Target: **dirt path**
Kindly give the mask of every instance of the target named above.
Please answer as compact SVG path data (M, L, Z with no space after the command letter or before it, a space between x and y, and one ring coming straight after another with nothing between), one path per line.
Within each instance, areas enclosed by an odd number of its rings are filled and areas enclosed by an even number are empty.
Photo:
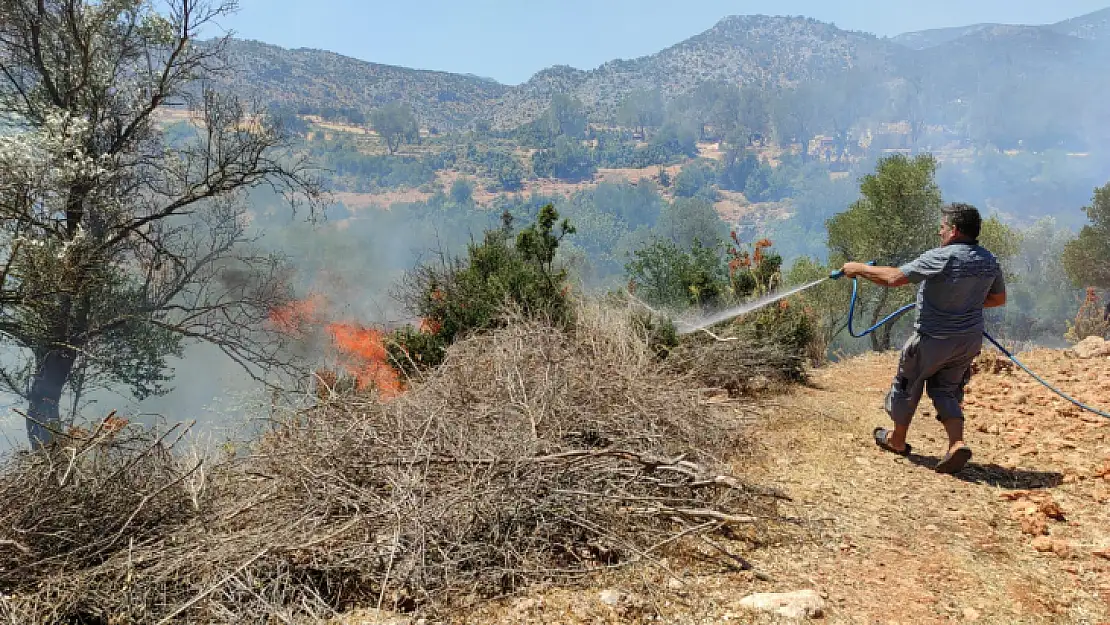
M824 525L818 543L796 545L798 551L769 549L762 560L785 591L794 586L815 588L829 596L829 622L908 623L982 622L987 623L1099 623L1110 621L1110 448L1110 420L1083 414L1048 393L1019 370L980 371L967 393L968 441L976 452L971 465L955 478L932 472L946 441L943 430L924 401L910 436L915 452L908 460L882 451L867 441L874 426L888 424L880 404L896 363L896 354L866 356L816 372L812 385L783 398L781 409L768 415L764 432L764 480L778 483L795 499L783 511ZM1069 360L1060 352L1046 350L1028 356L1029 364L1089 402L1110 406L1110 360Z
M477 606L459 621L471 623L614 623L645 622L696 623L759 623L790 622L744 611L738 602L749 593L814 589L828 601L823 622L883 624L980 623L1041 623L1110 624L1110 420L1079 413L1024 375L989 360L973 380L967 393L968 441L976 454L968 468L955 478L932 471L947 439L925 400L909 437L915 452L907 459L880 450L869 440L872 428L889 423L880 406L898 356L892 353L866 356L815 371L811 384L764 403L756 434L754 456L735 459L736 471L758 483L779 486L792 500L782 504L781 513L791 521L750 535L739 534L725 545L754 564L755 571L718 571L693 575L690 562L664 562L660 568L624 571L588 589L539 589L524 596ZM1110 359L1078 360L1047 350L1027 355L1027 363L1086 402L1110 407Z

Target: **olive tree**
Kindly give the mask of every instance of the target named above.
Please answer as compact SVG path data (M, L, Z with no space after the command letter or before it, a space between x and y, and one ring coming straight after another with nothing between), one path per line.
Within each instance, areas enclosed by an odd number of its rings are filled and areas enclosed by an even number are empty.
M1095 189L1091 204L1084 208L1090 223L1083 226L1077 237L1065 246L1062 258L1066 273L1076 287L1093 286L1110 290L1110 183L1102 187Z
M935 181L936 161L931 155L923 154L911 159L899 154L880 159L875 172L861 178L860 190L862 197L847 210L832 217L826 222L829 253L840 258L863 262L874 260L895 265L906 262L940 242L935 231L940 222L941 193ZM874 323L900 306L912 300L913 294L909 289L880 289L865 297L865 308L870 310L870 323ZM875 352L890 349L892 324L887 324L869 336Z
M291 365L279 337L264 330L264 320L289 294L283 259L256 251L247 230L246 191L264 184L283 193L294 206L307 203L311 215L319 205L322 192L308 164L289 152L285 131L275 121L232 96L211 92L204 81L227 69L226 40L196 42L199 30L237 7L231 0L165 0L157 12L152 0L0 0L0 225L0 343L21 362L0 370L2 389L25 398L30 444L49 444L64 428L58 408L67 386L95 383L130 389L137 397L163 392L170 377L166 359L194 340L212 343L258 378L273 367ZM168 145L159 118L166 103L178 103L190 112L192 132Z

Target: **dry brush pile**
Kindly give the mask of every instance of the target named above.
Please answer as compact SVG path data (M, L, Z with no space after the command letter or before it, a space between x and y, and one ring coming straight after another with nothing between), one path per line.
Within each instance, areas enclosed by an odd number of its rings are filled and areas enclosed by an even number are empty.
M775 519L775 497L729 475L723 458L734 457L743 444L734 418L705 404L695 387L657 361L628 313L597 308L583 311L570 332L524 321L453 345L444 364L401 396L387 401L370 394L336 398L277 423L247 456L199 463L172 452L170 443L127 428L110 436L102 432L53 453L15 457L0 475L0 615L9 622L154 623L169 622L301 623L359 605L434 613L473 599L504 594L533 582L569 582L600 570L655 558L694 536Z

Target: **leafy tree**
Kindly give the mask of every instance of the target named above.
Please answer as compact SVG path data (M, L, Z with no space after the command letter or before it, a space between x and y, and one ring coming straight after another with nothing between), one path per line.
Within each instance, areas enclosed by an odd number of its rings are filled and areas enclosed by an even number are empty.
M589 192L589 200L602 212L613 215L622 221L626 228L636 228L642 226L655 226L665 202L658 192L658 188L648 180L634 184L623 182L619 183L603 182Z
M577 99L564 93L556 93L544 117L547 128L553 137L563 136L575 139L579 139L584 136L587 125L587 119L583 104Z
M670 175L664 167L660 167L659 174L659 185L664 188L668 188L672 185L672 180Z
M1007 306L986 311L992 334L1011 340L1044 342L1058 341L1065 334L1067 321L1074 313L1082 291L1071 286L1070 281L1061 278L1066 274L1061 260L1066 243L1074 236L1065 229L1058 228L1052 218L1043 218L1030 227L1004 237L1010 242L999 244L997 235L989 234L986 221L980 237L981 244L994 251L998 248L1007 279ZM1019 244L1016 252L1010 255L1014 240Z
M1012 272L1010 262L1020 251L1022 247L1022 233L1016 229L1004 223L997 216L993 215L982 221L979 239L980 244L996 256L1006 271L1006 278L1011 282L1018 276Z
M775 132L781 144L800 143L800 153L803 163L809 159L809 143L820 129L824 112L822 95L814 84L804 83L799 86L780 94L776 100L772 112L772 116Z
M568 299L565 269L557 266L556 255L562 239L576 230L567 220L561 220L553 204L542 206L535 222L513 236L511 215L504 213L501 228L487 231L481 244L470 244L466 259L445 259L438 264L423 264L407 274L400 296L408 311L423 320L424 332L408 328L395 332L389 348L394 366L411 374L414 363L418 368L432 367L441 363L447 347L468 334L498 327L506 306L513 306L526 316L560 324L569 320L571 312Z
M373 111L370 116L372 128L383 138L391 155L394 154L403 143L419 141L419 126L416 118L411 108L403 102L392 102Z
M1063 262L1067 275L1076 286L1092 286L1110 290L1110 183L1094 190L1093 201L1084 210L1090 223L1081 229L1077 238L1064 247Z
M707 246L695 239L688 249L668 240L657 238L649 245L634 252L634 258L625 265L628 278L635 295L651 305L681 310L691 306L707 309L717 308L727 293L728 277L720 246Z
M452 202L459 206L473 206L473 186L466 178L458 178L453 182L448 195Z
M278 123L280 123L283 129L290 134L303 135L307 134L310 125L296 113L298 112L293 107L281 105L270 105L268 112L269 116Z
M752 202L756 202L775 201L777 194L772 191L772 178L774 174L774 170L766 163L760 162L756 168L748 174L743 190L745 197Z
M651 148L659 151L666 158L678 156L694 157L698 155L697 142L697 132L688 125L672 121L668 121L652 138L649 144Z
M496 183L490 190L516 191L521 189L524 176L523 167L519 160L509 153L499 150L489 150L475 156L475 160L482 164L490 176Z
M170 377L165 360L193 340L211 342L257 377L259 368L287 365L280 342L261 332L261 325L289 293L281 258L250 249L244 198L250 188L265 184L309 200L315 210L320 193L304 162L281 150L288 144L279 124L263 112L249 110L234 98L205 90L198 81L227 69L227 38L199 45L192 37L235 7L233 2L214 3L168 0L161 15L148 0L102 2L63 0L33 3L22 0L0 0L0 115L9 126L0 143L0 240L4 250L0 278L0 338L20 364L0 370L0 384L27 401L31 445L48 444L63 425L58 408L66 387L75 392L90 384L129 388L138 398L161 393ZM162 103L185 100L196 107L202 129L170 151L154 117Z
M674 187L675 195L679 197L693 197L700 194L709 199L716 199L716 194L712 188L712 184L716 181L717 173L712 163L700 159L684 166L675 178Z
M766 100L761 90L750 87L740 89L736 85L720 81L707 81L698 85L689 96L677 100L673 103L671 117L676 120L681 120L696 122L698 135L702 139L724 139L741 147L749 145L753 137L764 133L767 125Z
M532 167L535 174L541 177L551 177L574 182L590 179L597 170L597 166L592 154L580 141L564 137L559 137L554 148L537 152L533 157Z
M766 93L757 87L751 86L741 89L740 96L739 123L735 131L742 134L746 145L751 145L753 138L765 136L769 132L770 118Z
M726 153L719 177L719 183L722 188L734 191L744 191L749 178L760 166L759 159L753 154L742 149L731 148Z
M655 229L658 236L673 242L683 249L690 249L697 240L703 245L712 247L722 244L728 235L729 229L714 208L713 203L703 198L679 198L663 208Z
M735 131L741 122L741 110L743 104L739 88L732 84L716 81L702 82L692 93L686 115L694 117L699 125L699 134L704 140L713 137L724 137ZM707 130L707 126L712 127L712 135Z
M937 243L936 229L940 219L941 193L935 182L936 160L926 153L910 159L902 155L896 155L879 160L875 173L863 177L860 186L862 197L846 211L838 214L827 221L829 251L842 258L864 262L874 260L891 265L906 262ZM866 303L873 323L911 299L911 290L880 288ZM870 335L873 350L880 351L890 348L892 323Z
M664 105L660 93L656 90L646 90L640 89L632 92L622 101L617 113L617 122L623 126L635 128L646 137L646 131L661 126L664 120L665 112Z
M804 291L796 296L803 309L813 316L815 334L813 360L819 362L827 358L827 350L846 326L849 296L847 280L840 281L825 281ZM799 257L794 261L785 277L785 282L790 285L803 285L823 278L840 266L834 262L826 265L810 257Z
M353 190L357 192L372 192L383 188L408 187L415 187L435 181L437 171L449 165L443 159L432 156L419 157L381 154L373 155L364 154L353 145L347 144L335 144L319 149L315 146L311 154L326 165L335 175L331 182L337 190Z

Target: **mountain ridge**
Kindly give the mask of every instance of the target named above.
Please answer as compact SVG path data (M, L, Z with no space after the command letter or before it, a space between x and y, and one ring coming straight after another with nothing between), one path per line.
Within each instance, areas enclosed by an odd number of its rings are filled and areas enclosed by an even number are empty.
M960 38L986 30L999 27L1008 27L1041 29L1082 39L1110 39L1110 7L1053 23L1036 25L1024 24L980 23L968 25L909 31L890 38L894 42L915 50L921 50L945 44Z
M481 119L495 128L510 129L541 116L555 93L567 93L582 101L591 120L610 121L623 98L637 88L657 91L667 102L691 92L701 83L712 81L741 86L751 85L770 90L789 88L851 69L865 69L879 82L897 81L913 63L963 66L963 75L990 74L982 59L949 59L955 49L965 53L986 46L994 56L1028 57L1020 47L1034 41L1046 58L1033 60L1039 71L1056 73L1077 71L1059 60L1110 49L1110 8L1051 24L1039 26L984 24L906 33L890 39L842 28L812 18L795 16L735 15L724 17L708 29L653 54L630 59L614 59L587 71L561 64L545 68L520 85L506 85L480 76L375 63L316 48L288 49L258 41L232 40L230 51L241 67L233 76L222 79L225 86L268 103L320 109L346 108L364 119L371 110L400 99L412 106L424 127L447 129L468 128Z

